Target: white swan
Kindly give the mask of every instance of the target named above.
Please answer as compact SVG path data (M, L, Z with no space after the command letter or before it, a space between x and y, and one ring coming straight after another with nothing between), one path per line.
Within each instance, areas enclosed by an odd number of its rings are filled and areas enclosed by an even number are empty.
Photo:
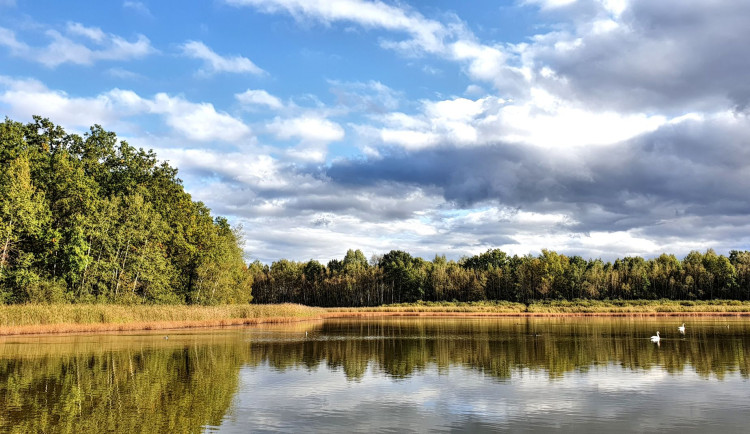
M679 332L684 334L685 332L685 325L683 322L682 326L678 327L678 330Z
M658 330L656 333L656 336L651 336L651 338L650 338L652 342L659 342L660 340L660 335Z

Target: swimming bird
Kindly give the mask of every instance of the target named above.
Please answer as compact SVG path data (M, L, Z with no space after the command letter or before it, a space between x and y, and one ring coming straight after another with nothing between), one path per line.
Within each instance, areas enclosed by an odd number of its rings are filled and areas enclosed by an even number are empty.
M683 322L682 326L678 327L678 330L679 332L684 334L685 332L685 325Z
M651 338L650 338L652 342L659 342L660 340L660 336L659 331L657 331L655 336L651 336Z

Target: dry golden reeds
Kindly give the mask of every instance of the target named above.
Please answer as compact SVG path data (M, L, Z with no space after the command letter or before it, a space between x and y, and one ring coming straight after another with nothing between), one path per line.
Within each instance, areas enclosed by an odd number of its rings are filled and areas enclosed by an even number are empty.
M61 305L26 304L0 306L0 335L21 334L138 330L236 325L276 322L288 322L320 317L326 310L323 309L291 304L267 305L182 306L176 305L155 306L143 305L130 306L116 305L89 305L85 304Z

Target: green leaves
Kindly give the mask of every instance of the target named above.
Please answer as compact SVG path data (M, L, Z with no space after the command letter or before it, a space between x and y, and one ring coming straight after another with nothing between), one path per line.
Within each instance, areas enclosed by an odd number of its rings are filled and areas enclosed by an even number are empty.
M203 204L192 201L177 177L177 170L158 161L154 152L133 148L96 124L84 137L70 135L46 119L35 117L34 122L24 125L6 119L0 126L0 302L49 301L67 300L89 302L97 301L127 303L205 303L248 302L251 298L251 279L243 260L238 238L226 219L213 217Z
M315 260L299 263L284 259L274 262L270 268L257 262L252 265L255 300L261 303L293 302L327 307L368 306L397 303L499 300L527 303L541 301L594 299L598 300L667 299L750 299L750 252L733 251L728 258L709 249L705 253L691 252L681 261L673 255L664 254L649 260L639 257L627 257L606 263L600 259L586 260L579 256L570 257L545 249L538 255L510 256L496 249L455 262L437 254L432 262L413 257L408 252L393 250L384 255L373 265L364 264L363 256L350 248L342 260L332 259L326 268Z
M49 221L49 211L45 202L43 193L39 192L32 183L29 160L26 155L22 155L9 162L7 170L0 177L0 288L0 297L9 300L23 299L20 287L37 282L39 278L35 266L35 257L34 252L39 246L39 242Z

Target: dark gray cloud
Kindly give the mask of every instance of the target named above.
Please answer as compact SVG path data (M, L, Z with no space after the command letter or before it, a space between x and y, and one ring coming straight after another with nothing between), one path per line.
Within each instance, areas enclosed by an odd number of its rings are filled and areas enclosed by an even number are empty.
M553 149L506 143L461 148L447 145L410 152L393 148L382 152L379 158L340 159L324 167L277 162L266 177L249 177L242 167L222 165L191 166L188 171L216 182L207 189L218 214L235 216L252 232L251 250L267 262L283 257L300 260L340 257L345 250L340 244L365 249L368 255L399 248L430 259L437 253L456 258L492 247L515 245L527 249L519 235L533 234L564 246L564 253L609 259L626 254L647 254L610 242L590 238L590 234L624 232L658 246L679 246L667 249L679 255L699 244L723 252L736 248L748 248L750 204L750 120L745 114L725 114L665 124L655 131L612 145ZM412 231L412 222L418 221L432 229ZM519 213L536 213L546 218L542 223ZM490 210L479 217L461 218L482 209ZM683 251L678 250L685 241L694 243ZM284 182L267 182L275 178Z
M741 1L684 2L677 0L633 0L617 19L619 26L608 31L595 31L589 19L580 19L591 15L581 14L580 5L570 11L580 20L574 30L553 33L543 36L530 47L529 58L533 58L536 69L549 65L565 82L549 80L546 85L567 96L596 106L622 110L645 111L664 110L678 114L693 110L709 110L728 105L739 110L746 110L750 95L750 85L746 73L750 68L750 25L750 3ZM560 50L560 40L575 44ZM599 11L599 18L603 20L606 16Z
M539 189L532 187L539 182L544 182L541 166L529 164L534 157L535 152L516 145L497 145L464 149L452 147L443 147L409 152L395 149L381 158L340 161L333 163L326 173L329 178L338 184L360 186L383 184L387 182L395 182L403 185L439 187L447 200L459 207L490 199L510 204L518 201L517 194L534 189L533 196L538 196ZM519 169L531 176L519 177ZM540 153L538 162L542 162Z
M537 148L506 144L468 148L445 147L414 152L393 152L379 159L341 161L332 165L326 173L333 183L350 188L362 188L397 182L404 191L413 188L439 188L446 200L458 208L475 206L479 202L489 201L501 206L545 213L563 212L577 222L569 228L580 233L598 230L627 230L659 225L671 221L701 218L695 225L706 224L718 216L748 216L750 211L750 121L746 116L727 117L703 121L688 121L666 126L621 144L593 147L571 159L561 157L562 151L542 151Z
M215 164L214 160L207 159L202 161L193 161L180 175L186 178L198 197L213 205L213 211L221 215L229 215L241 218L288 217L303 217L321 227L319 213L330 213L334 215L352 216L364 222L376 222L404 220L415 217L415 213L434 208L442 200L439 188L427 186L404 188L403 184L392 181L380 182L375 186L361 185L348 186L331 182L320 167L277 162L269 171L268 176L247 176L247 170L252 170L253 166ZM273 178L280 182L267 182Z

